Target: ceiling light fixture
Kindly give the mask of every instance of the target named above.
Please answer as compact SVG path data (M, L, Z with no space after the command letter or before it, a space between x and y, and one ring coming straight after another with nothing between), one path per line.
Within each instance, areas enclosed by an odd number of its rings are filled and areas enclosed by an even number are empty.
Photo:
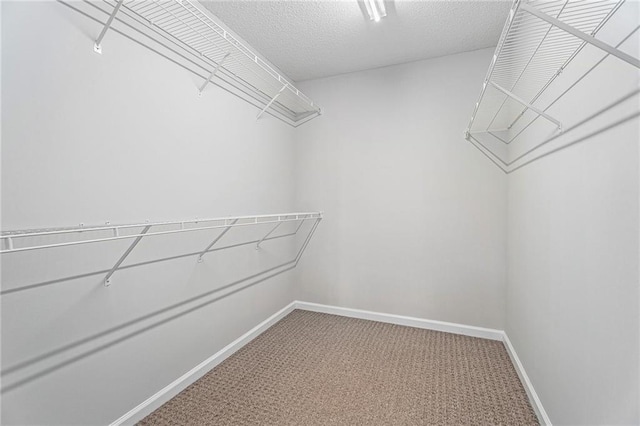
M370 19L376 22L379 22L381 18L386 16L386 12L383 0L364 0L365 7L369 15Z

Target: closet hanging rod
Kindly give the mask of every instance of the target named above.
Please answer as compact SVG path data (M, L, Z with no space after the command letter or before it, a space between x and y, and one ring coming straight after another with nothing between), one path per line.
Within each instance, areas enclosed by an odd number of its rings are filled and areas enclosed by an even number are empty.
M291 213L243 216L199 219L181 221L149 222L121 225L109 225L90 227L86 228L82 226L71 228L42 230L38 229L31 231L27 230L3 232L0 237L8 247L0 250L0 254L21 252L40 249L71 246L75 245L129 239L134 239L157 235L163 235L204 230L278 223L304 221L315 219L322 219L322 212L307 212L305 213ZM32 245L21 247L14 247L14 239L53 235L95 232L103 232L108 231L114 232L114 236L49 244ZM179 229L152 232L148 232L149 228L156 226L171 226L180 225ZM143 232L127 235L119 235L119 229L143 228ZM221 224L188 228L183 225L188 224L197 224L201 222L223 222Z

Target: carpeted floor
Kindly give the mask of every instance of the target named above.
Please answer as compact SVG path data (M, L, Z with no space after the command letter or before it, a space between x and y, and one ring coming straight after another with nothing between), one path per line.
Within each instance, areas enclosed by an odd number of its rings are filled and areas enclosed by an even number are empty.
M143 425L444 425L529 425L539 424L502 342L305 311L295 310L290 314L139 423Z

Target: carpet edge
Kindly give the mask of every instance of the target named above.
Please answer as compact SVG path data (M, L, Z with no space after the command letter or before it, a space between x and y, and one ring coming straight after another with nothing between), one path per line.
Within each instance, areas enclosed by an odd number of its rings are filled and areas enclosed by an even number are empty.
M199 379L216 366L232 355L294 310L297 302L293 301L275 313L205 360L136 406L116 420L109 424L110 426L133 425L151 413Z

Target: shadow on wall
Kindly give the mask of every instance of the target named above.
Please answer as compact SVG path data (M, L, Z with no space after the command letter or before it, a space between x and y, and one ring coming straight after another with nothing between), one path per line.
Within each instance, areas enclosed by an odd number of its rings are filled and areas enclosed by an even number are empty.
M604 107L562 132L550 137L541 143L522 153L510 161L506 161L499 157L492 154L490 149L486 146L487 141L482 141L478 137L470 135L469 139L476 148L507 174L511 173L525 166L579 143L587 141L596 136L638 118L640 114L638 109L620 118L616 113L614 122L607 118L608 113L617 107L633 100L637 108L638 102L637 97L640 93L640 89L636 89ZM581 129L589 127L585 134L579 135ZM567 134L577 135L577 137L567 140ZM533 157L523 162L519 162L531 154ZM555 143L555 147L551 146L546 149L542 149L551 143ZM604 123L596 123L602 116ZM539 154L532 154L539 150Z
M210 290L196 295L130 320L111 327L6 367L0 371L3 386L0 392L5 393L16 389L56 371L163 325L192 313L243 290L275 277L296 267L319 223L319 219L315 219L294 258ZM109 270L101 270L79 275L42 282L5 290L0 293L3 297L55 284L87 277L106 274ZM126 269L198 255L202 252L193 252L185 254L146 261L124 266L119 269ZM257 244L260 239L211 249L206 252L220 251L253 244ZM65 354L69 357L50 366L38 369L37 366ZM296 235L297 231L264 239L263 241L274 240ZM91 348L87 348L91 343L104 338L110 338L107 342ZM152 319L155 322L136 328L139 324ZM76 354L77 350L84 347L80 353ZM130 331L123 335L118 332ZM30 371L25 375L26 370Z

